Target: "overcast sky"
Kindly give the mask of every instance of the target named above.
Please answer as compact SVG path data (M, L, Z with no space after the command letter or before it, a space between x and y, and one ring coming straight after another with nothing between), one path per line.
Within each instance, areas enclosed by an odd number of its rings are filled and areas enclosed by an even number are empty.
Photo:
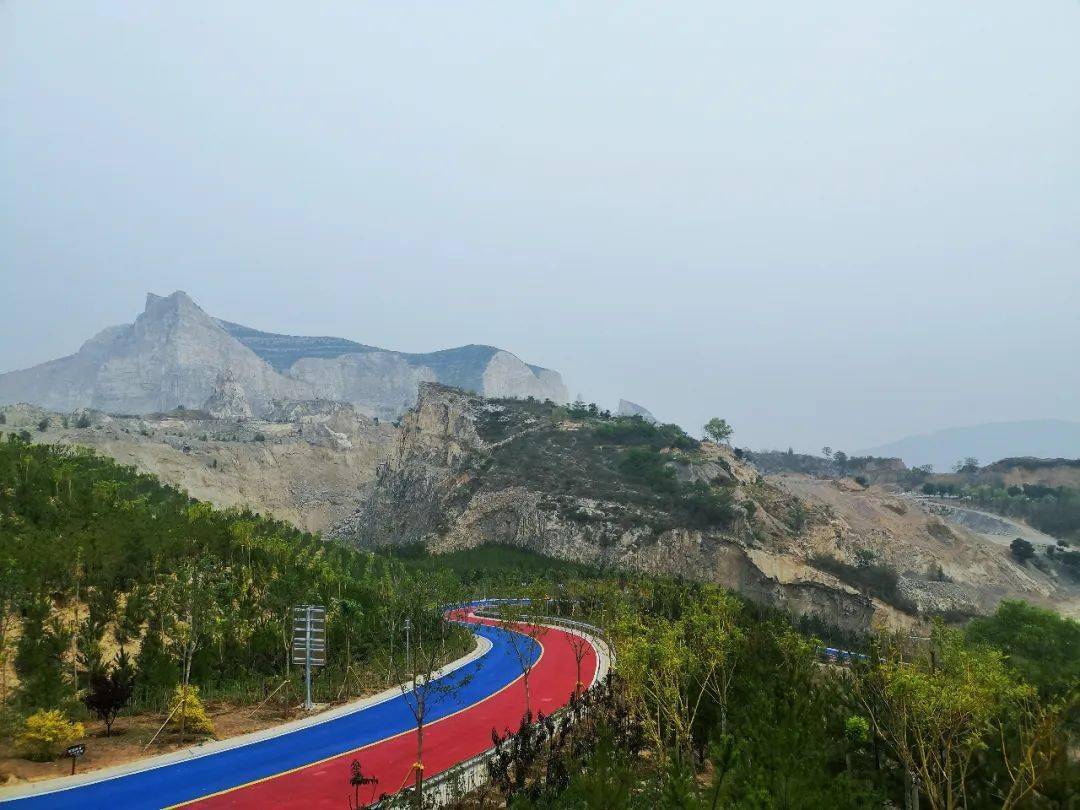
M712 414L729 418L739 445L855 450L915 432L999 420L1080 416L1080 4L1076 0L933 2L549 2L194 2L0 0L0 371L71 353L96 330L135 318L147 293L184 289L211 314L276 332L336 335L410 352L486 342L562 372L571 392L612 407L621 395L695 431Z

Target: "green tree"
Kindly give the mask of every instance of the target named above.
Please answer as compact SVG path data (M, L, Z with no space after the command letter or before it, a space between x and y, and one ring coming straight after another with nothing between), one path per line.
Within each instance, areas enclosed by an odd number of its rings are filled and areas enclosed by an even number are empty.
M706 437L717 443L725 443L729 441L734 432L732 428L725 419L717 417L713 417L704 426L703 431Z
M1019 562L1023 564L1035 556L1035 549L1032 543L1022 538L1016 537L1010 545L1010 550L1013 557Z
M975 619L966 627L966 635L972 642L990 645L1004 652L1007 664L1025 680L1033 685L1046 697L1061 697L1080 684L1080 622L1061 616L1050 610L1015 600L1004 600L993 616Z
M72 695L72 686L69 680L69 670L65 665L72 639L71 633L66 624L57 616L52 615L50 601L45 596L29 599L24 605L24 617L14 663L15 670L20 682L19 687L21 700L28 706L49 709L60 708Z
M1031 696L1033 691L1008 671L1002 653L991 648L966 644L962 634L937 624L927 647L910 650L895 642L885 651L884 661L872 654L869 664L857 670L854 685L856 695L876 734L887 743L904 770L915 777L932 810L951 810L966 805L969 775L975 754L983 749L1001 718Z

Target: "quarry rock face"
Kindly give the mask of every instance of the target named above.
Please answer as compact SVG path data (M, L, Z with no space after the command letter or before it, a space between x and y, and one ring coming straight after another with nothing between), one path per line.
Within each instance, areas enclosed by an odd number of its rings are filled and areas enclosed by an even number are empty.
M556 402L564 402L568 399L566 390L557 374L545 369L539 376L527 365L514 355L504 351L498 351L489 360L483 372L483 389L480 393L487 397L497 398L504 397L533 397L540 400L550 399Z
M364 353L345 354L335 358L303 358L295 362L288 371L290 376L306 384L320 398L352 403L372 416L393 419L415 403L419 382L436 380L434 372L429 368L411 366L402 356L389 352L376 351Z
M165 297L149 294L144 312L132 324L107 328L86 342L77 353L28 369L0 374L0 404L33 403L58 412L90 407L107 413L144 414L169 411L178 407L211 409L225 419L266 416L275 400L332 400L349 403L366 416L395 419L415 403L419 383L435 380L490 396L567 400L566 391L558 372L528 365L509 352L487 346L467 346L425 354L391 352L339 338L299 337L263 332L209 317L187 294L179 291Z
M88 447L125 465L131 465L220 508L246 508L284 520L308 531L321 531L349 516L356 508L357 492L373 478L380 464L393 449L400 431L388 422L377 423L340 403L277 401L270 410L274 420L214 418L202 410L122 417L87 409L61 414L30 405L0 406L4 419L3 432L26 430L35 442Z
M656 424L658 421L654 415L648 410L639 404L620 398L616 415L630 417L639 416L649 423Z
M214 419L247 419L252 417L252 410L244 390L231 370L220 372L215 383L215 391L202 407Z

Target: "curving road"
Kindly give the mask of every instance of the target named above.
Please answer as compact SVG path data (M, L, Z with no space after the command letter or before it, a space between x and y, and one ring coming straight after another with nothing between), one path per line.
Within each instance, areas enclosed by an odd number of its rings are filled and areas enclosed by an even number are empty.
M204 808L347 807L351 761L359 759L364 773L378 778L378 787L363 790L360 798L368 800L382 792L395 792L410 778L416 755L415 721L399 690L380 697L311 720L301 727L253 734L220 743L216 749L201 754L197 748L173 755L130 766L121 773L88 774L0 791L0 802L15 808L156 808L178 806ZM452 611L449 618L470 625L482 650L440 676L461 686L431 701L425 726L425 776L431 777L490 748L492 730L516 729L525 710L524 686L519 665L504 630L464 609ZM530 678L532 710L549 714L567 702L577 681L576 665L565 629L546 628L538 643L529 641L535 663ZM583 663L582 680L589 685L601 668L596 649L590 649Z

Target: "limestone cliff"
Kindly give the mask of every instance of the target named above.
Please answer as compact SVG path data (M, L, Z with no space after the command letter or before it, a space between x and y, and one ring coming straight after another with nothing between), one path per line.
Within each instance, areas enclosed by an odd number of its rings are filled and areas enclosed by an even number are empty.
M110 328L91 339L74 355L22 371L0 375L0 403L31 402L60 412L86 407L106 412L139 414L165 411L181 406L200 408L218 392L218 379L226 369L236 387L233 393L255 412L265 411L274 398L304 398L312 394L302 383L281 376L253 352L232 337L181 291L163 298L149 293L144 312L129 326Z
M396 353L374 351L361 354L346 354L333 358L303 358L296 361L288 371L290 376L304 383L321 398L352 403L367 414L393 420L416 401L418 383L435 379L434 372L424 366L414 367Z
M919 507L876 487L869 490L853 481L824 481L798 476L764 479L741 451L691 439L673 426L652 426L634 417L565 419L565 411L537 402L484 399L435 384L421 384L418 405L404 416L397 443L368 488L358 511L331 532L366 546L424 541L432 551L445 552L486 543L512 544L564 559L713 581L766 604L856 630L866 630L874 620L904 625L935 614L955 615L990 612L1002 598L1023 598L1075 613L1080 589L1061 573L1017 564L1004 548L922 512Z
M338 338L289 336L263 332L209 317L182 291L163 297L149 293L144 311L133 324L108 328L86 342L76 354L24 370L0 374L0 404L27 402L58 411L91 408L110 413L144 414L166 411L179 406L212 410L222 416L264 416L276 400L330 399L349 403L368 416L395 419L415 402L419 382L436 380L490 396L532 397L565 403L567 393L558 372L527 364L509 352L494 347L473 345L424 354L392 352Z

